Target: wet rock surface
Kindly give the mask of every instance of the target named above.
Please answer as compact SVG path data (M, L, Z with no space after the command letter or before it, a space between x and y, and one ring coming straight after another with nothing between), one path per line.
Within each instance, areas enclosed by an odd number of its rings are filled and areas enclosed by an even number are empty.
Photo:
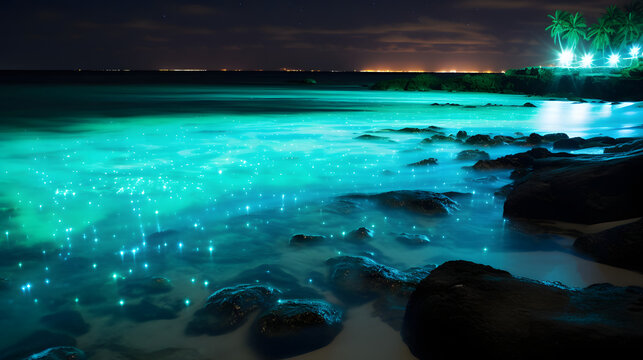
M572 356L576 358L621 357L637 352L643 337L643 289L636 287L616 287L609 284L596 284L583 289L569 289L557 283L545 283L523 278L513 277L510 273L487 266L464 261L450 261L438 267L420 283L410 298L407 306L401 335L413 354L421 359L462 358L483 356L496 359L541 359L550 357L554 354L561 357Z
M574 243L575 248L588 254L597 261L602 263L643 272L643 220L639 220L632 223L622 225L606 230L597 233L584 235L576 239Z
M466 150L459 152L456 157L456 160L468 161L473 160L488 160L490 159L490 155L486 152L481 150Z
M597 147L609 147L617 145L631 142L636 139L630 138L615 138L604 136L594 137L586 139L579 137L570 138L562 139L558 140L553 143L553 148L556 150L576 150Z
M389 139L391 138L379 136L374 135L364 134L365 135L361 135L355 138L356 140L375 141L379 141L388 142L393 141Z
M428 245L430 244L430 240L428 236L421 234L416 234L402 233L397 236L396 235L396 240L404 244L417 246L418 245Z
M24 358L24 360L85 360L86 358L85 353L81 350L74 347L68 346L61 346L47 349L43 351Z
M497 139L493 138L489 135L476 134L468 138L465 142L466 145L481 146L494 146L503 144L503 141L501 139Z
M363 194L353 194L340 197L342 199L362 199L372 201L385 208L401 209L414 212L430 215L447 215L459 209L458 203L450 198L458 194L452 193L437 193L428 191L416 190L399 190L371 195Z
M324 236L320 235L314 235L296 234L291 237L289 244L294 246L309 245L313 245L322 243L328 239Z
M410 294L420 280L431 271L434 267L415 268L404 271L380 264L369 258L358 256L341 256L327 260L330 269L329 274L329 280L334 292L339 298L348 303L362 303L376 298L384 294L403 293Z
M576 158L553 158L536 160L533 164L534 170L514 183L504 205L504 216L515 218L555 220L586 224L629 219L643 216L643 189L640 185L643 181L643 151L623 156L580 156Z
M190 335L199 335L203 334L214 335L218 335L233 331L245 323L249 314L257 310L266 308L273 304L281 295L281 291L273 287L265 285L255 285L243 284L232 287L221 288L209 296L204 307L196 312L193 319L188 325L185 332Z
M280 358L293 356L309 352L328 345L342 329L342 311L334 305L322 300L306 300L295 299L291 300L280 300L271 308L260 314L253 326L251 338L255 349L261 354L270 358Z
M478 170L507 169L528 168L532 166L535 160L552 157L561 157L565 158L574 157L575 155L564 153L553 153L544 148L535 148L522 153L507 155L497 159L491 160L480 160L473 165L473 169Z
M409 164L406 166L413 167L417 167L431 165L436 165L438 164L438 160L435 158L429 158L413 163Z
M643 139L639 139L631 142L628 142L617 145L610 147L608 147L604 149L604 153L621 153L628 152L636 150L643 149Z
M361 227L348 233L345 237L347 240L352 241L366 241L372 239L374 235L373 231L364 227Z

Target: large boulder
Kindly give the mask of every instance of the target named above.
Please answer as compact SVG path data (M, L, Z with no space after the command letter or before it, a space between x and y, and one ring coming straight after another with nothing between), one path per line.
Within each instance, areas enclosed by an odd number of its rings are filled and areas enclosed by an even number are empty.
M209 296L204 307L196 312L193 319L188 325L185 332L190 335L199 335L203 334L212 335L220 335L234 330L243 325L251 313L258 310L268 308L277 300L281 293L278 289L265 285L254 285L243 284L235 286L223 288L218 290Z
M428 191L416 190L400 190L370 195L366 194L355 194L342 196L343 199L364 199L372 201L386 208L402 209L414 212L430 215L447 215L459 209L458 203L450 198L458 195L454 193L437 193Z
M533 165L534 171L516 181L508 195L504 207L504 216L514 218L556 220L576 223L589 224L628 219L643 216L643 150L626 156L583 156L576 158L556 158L536 160Z
M490 155L486 152L481 150L463 150L456 155L456 160L461 160L465 161L472 160L488 160L490 159Z
M342 329L342 311L335 306L323 300L305 300L294 299L290 300L280 300L272 307L259 316L253 327L252 334L252 342L260 353L270 358L280 358L289 357L309 352L328 345Z
M535 160L550 157L572 157L576 155L565 153L553 153L544 148L534 148L530 150L522 153L507 155L497 159L491 160L480 160L473 165L474 170L485 170L508 169L528 168L532 166Z
M402 329L402 336L413 354L421 359L472 358L514 359L579 358L624 358L640 352L640 345L643 341L643 289L636 287L616 287L609 284L596 284L583 289L570 289L558 283L545 283L523 278L513 277L510 273L487 266L464 261L450 261L438 267L420 283L408 301Z
M576 239L574 243L574 247L590 255L599 262L643 272L643 220L639 220L635 222L619 226L606 230L597 233L584 235Z
M336 296L346 302L351 303L363 303L374 299L384 294L396 293L400 292L409 294L424 276L428 274L434 267L430 266L419 268L414 268L403 271L380 264L369 258L358 256L339 256L328 260L327 263L330 267L329 276L329 281Z
M492 146L499 145L503 144L503 143L502 139L498 138L491 138L491 136L489 135L477 134L466 139L465 144L469 145L480 146Z

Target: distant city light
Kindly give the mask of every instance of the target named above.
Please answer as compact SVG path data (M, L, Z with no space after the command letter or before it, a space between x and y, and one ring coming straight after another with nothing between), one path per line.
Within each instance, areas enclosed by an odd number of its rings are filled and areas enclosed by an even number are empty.
M638 45L633 45L630 51L630 54L632 58L638 58L640 53L640 46Z
M586 54L582 57L581 62L582 67L587 68L588 68L592 67L593 63L593 55L588 53L589 54Z
M619 54L611 54L608 59L608 62L609 66L614 67L618 66L618 64L620 60L620 58Z
M569 67L573 61L574 57L574 55L572 51L568 49L564 49L560 54L559 57L559 62L562 67Z

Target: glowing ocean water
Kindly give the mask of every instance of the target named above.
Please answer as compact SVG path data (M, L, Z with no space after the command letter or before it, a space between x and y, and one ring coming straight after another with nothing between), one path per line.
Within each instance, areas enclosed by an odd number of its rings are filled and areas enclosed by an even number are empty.
M2 232L0 277L7 279L7 288L0 291L0 349L43 327L41 316L68 308L79 311L91 326L89 332L76 337L79 348L93 351L94 358L107 359L115 352L151 352L168 348L196 349L195 358L253 358L257 356L245 345L245 328L219 337L186 337L182 331L204 299L219 285L247 270L263 264L279 267L336 302L331 293L316 284L319 274L326 274L324 260L335 255L369 253L379 262L401 268L464 259L485 263L523 276L581 286L597 282L610 282L620 285L643 284L642 275L594 263L577 255L570 247L574 239L558 235L532 233L502 218L503 201L494 197L495 190L510 182L509 171L475 173L462 167L475 163L454 160L458 151L476 148L452 143L419 144L426 135L377 131L391 128L439 126L449 135L463 129L470 134L506 135L563 132L571 136L641 136L642 110L637 104L577 103L513 95L432 92L428 93L374 92L355 87L177 86L6 85L1 87L3 128L0 137L0 225ZM398 332L371 315L371 304L348 309L344 329L331 345L302 358L388 358L411 357ZM334 198L339 195L415 189L474 193L472 198L461 200L461 211L447 217L431 217L367 207L354 211L338 210ZM182 304L175 319L135 322L118 312L130 300L117 291L116 283L121 279L161 275L171 280L174 289L165 295L166 302ZM289 245L290 236L301 233L326 235L330 240L326 245L295 248ZM375 238L360 248L342 241L345 234L361 226L373 229ZM425 234L432 242L426 247L412 247L396 241L398 233ZM509 145L483 149L493 158L527 149ZM407 167L411 163L431 157L439 159L437 166ZM366 133L389 138L380 141L354 139ZM430 106L433 102L476 106ZM499 177L494 181L476 181L491 175ZM536 108L519 107L529 100ZM479 107L488 103L505 106Z

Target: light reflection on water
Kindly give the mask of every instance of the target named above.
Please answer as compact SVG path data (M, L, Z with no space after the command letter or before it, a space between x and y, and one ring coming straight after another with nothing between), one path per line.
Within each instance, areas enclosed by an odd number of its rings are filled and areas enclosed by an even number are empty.
M508 171L476 173L462 168L473 163L455 161L455 154L469 147L447 143L420 144L423 134L371 133L392 140L370 142L353 139L363 133L388 128L442 126L448 135L458 132L499 134L565 132L572 136L641 136L641 128L620 129L625 126L640 126L641 110L634 104L575 103L511 95L464 93L405 93L346 90L306 90L250 88L166 88L133 88L120 95L117 88L105 93L89 87L83 95L99 104L81 111L57 109L49 121L59 127L55 133L38 112L23 120L29 127L12 126L1 134L0 155L3 166L0 176L0 224L7 239L2 246L34 245L42 256L2 259L0 274L25 287L6 297L5 309L28 314L2 347L36 327L38 317L47 313L46 299L80 310L94 327L90 333L79 338L79 347L92 346L108 333L123 333L127 345L155 351L169 345L195 347L213 354L225 354L226 342L238 344L240 335L203 339L184 338L182 330L196 308L214 287L244 270L262 264L278 264L305 283L312 272L325 272L323 261L332 255L371 252L378 261L402 268L459 259L486 263L520 275L578 286L607 281L622 284L643 284L640 274L603 266L579 257L570 249L572 238L527 232L502 218L502 201L492 194L509 181ZM170 296L179 300L192 299L176 320L171 320L167 334L154 339L154 327L148 323L133 325L100 309L116 306L122 300L114 288L115 279L141 274L164 274L176 285ZM336 214L326 209L336 195L379 192L404 189L476 193L471 199L461 200L461 211L447 218L433 218L367 207L355 212ZM328 245L309 249L289 248L288 238L295 233L322 234L332 238ZM343 234L363 225L376 231L374 240L358 248L343 241ZM413 249L394 241L399 232L426 234L432 245ZM485 149L493 158L526 150L514 145ZM430 157L438 158L439 166L412 169L406 165ZM105 295L105 304L84 304L87 290ZM149 241L152 233L172 229L178 232L157 244ZM361 308L347 327L373 322ZM500 107L430 106L446 102L467 105L504 104ZM81 259L71 275L60 268L68 260ZM356 352L344 340L339 347L319 351ZM410 356L397 339L393 346L400 356ZM500 178L487 184L473 180L494 174ZM63 99L83 89L61 89ZM162 104L164 114L150 114L155 104ZM12 316L0 316L0 325L15 322ZM115 109L107 107L109 102L126 102ZM17 101L28 102L29 89ZM529 100L538 108L520 107ZM379 335L391 337L385 327ZM254 356L244 352L239 358Z

